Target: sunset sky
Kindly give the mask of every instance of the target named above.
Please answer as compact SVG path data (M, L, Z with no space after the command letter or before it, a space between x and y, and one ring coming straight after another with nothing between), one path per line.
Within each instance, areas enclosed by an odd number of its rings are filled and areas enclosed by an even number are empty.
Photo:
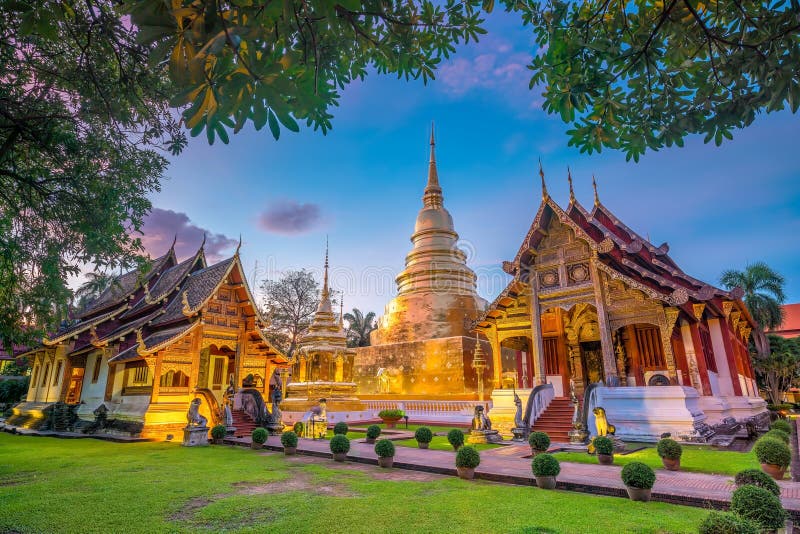
M800 168L797 163L798 117L786 112L763 116L720 148L691 137L684 147L646 154L639 163L626 162L623 154L609 151L587 156L567 146L569 126L541 111L540 90L528 90L529 71L525 68L535 50L531 34L505 13L490 16L489 33L478 45L467 45L441 67L436 81L428 85L374 75L345 89L328 136L305 128L298 135L285 131L278 142L266 131L248 129L231 138L230 145L208 145L204 136L192 140L186 152L173 159L162 192L151 197L155 209L146 222L146 244L153 255L164 252L178 232L178 256L185 257L196 249L204 231L210 232L206 252L218 258L231 254L241 233L243 239L242 254L251 281L280 275L281 270L303 268L321 271L326 234L330 241L333 287L344 291L345 306L380 312L394 293L394 276L402 269L426 177L430 121L436 121L438 167L446 205L451 213L472 267L479 275L479 293L491 301L506 283L499 262L513 257L542 200L536 161L542 159L550 193L563 207L568 203L567 166L571 167L578 199L587 207L592 205L591 176L596 174L603 203L632 228L658 245L668 241L673 259L690 275L715 284L724 268L742 268L749 262L764 260L786 277L788 302L800 302Z

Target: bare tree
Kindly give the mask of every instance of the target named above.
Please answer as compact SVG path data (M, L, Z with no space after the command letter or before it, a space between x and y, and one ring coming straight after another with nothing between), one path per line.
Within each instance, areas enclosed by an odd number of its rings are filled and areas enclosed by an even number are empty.
M270 341L277 347L285 352L288 357L292 355L300 338L305 332L310 324L319 303L319 285L310 272L303 269L298 271L289 271L285 273L277 280L266 280L260 285L263 293L262 309L269 321L269 325L265 328L265 333Z

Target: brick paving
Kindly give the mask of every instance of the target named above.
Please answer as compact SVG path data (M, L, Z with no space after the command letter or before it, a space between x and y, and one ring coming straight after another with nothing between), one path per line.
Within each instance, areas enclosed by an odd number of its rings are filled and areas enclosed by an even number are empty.
M653 500L700 507L725 509L729 506L731 494L735 487L731 476L657 470L657 477L652 496ZM481 464L476 470L476 478L503 483L522 485L536 485L530 467L530 448L525 445L512 445L484 451L481 454ZM620 478L621 467L616 465L608 466L561 462L561 472L558 478L558 489L621 497L627 496L624 485ZM395 468L456 476L454 461L455 453L451 451L425 450L408 447L397 447L394 462ZM800 520L800 483L788 481L778 481L782 491L781 498L784 506L795 521ZM351 440L351 447L347 460L367 464L377 464L377 458L372 445L359 440ZM298 454L325 458L331 458L328 440L301 439L298 445ZM278 436L270 436L264 447L271 450L282 450ZM227 443L249 446L250 437L229 439Z

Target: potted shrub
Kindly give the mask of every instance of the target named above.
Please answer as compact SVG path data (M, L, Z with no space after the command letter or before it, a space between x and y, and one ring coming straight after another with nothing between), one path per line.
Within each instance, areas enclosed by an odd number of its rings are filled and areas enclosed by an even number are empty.
M740 487L748 484L761 487L780 497L780 488L773 478L758 469L748 469L737 473L734 480L737 487Z
M366 443L374 444L376 440L381 434L381 428L377 425L371 425L367 428L366 435Z
M780 430L788 434L792 434L792 424L784 419L780 419L773 421L770 425L770 430Z
M225 425L215 425L211 430L212 443L216 444L223 444L224 439L227 433L227 429Z
M657 445L657 452L665 468L671 471L678 471L680 468L680 459L682 455L682 447L674 440L670 438L664 438L659 441Z
M382 419L387 429L395 429L397 421L403 418L405 414L403 410L395 409L386 409L382 410L378 413L378 417Z
M393 460L395 453L395 446L389 439L382 439L376 442L374 450L378 457L378 466L386 468L391 468L393 464Z
M329 445L335 461L344 462L350 449L350 441L345 435L337 434L332 437Z
M598 459L599 463L603 465L609 465L613 464L614 443L610 438L603 436L594 437L593 443Z
M265 442L266 442L268 436L268 432L265 428L258 427L253 430L251 436L251 449L262 449Z
M553 455L543 452L535 455L532 462L532 470L538 487L544 489L554 489L556 486L556 478L560 471L560 465L557 459Z
M458 451L460 447L464 444L464 433L459 429L453 429L448 432L447 437L448 441L454 449L454 450Z
M779 498L766 489L752 485L745 485L732 492L730 511L755 522L759 525L761 530L772 531L784 528L786 515Z
M790 435L782 430L778 429L771 429L761 437L764 438L770 438L779 440L788 445L790 441Z
M427 427L419 427L415 432L415 438L417 442L420 449L428 449L429 445L433 438L433 434L431 430Z
M656 479L655 473L650 467L643 463L639 462L631 462L623 467L621 474L621 478L626 487L630 499L634 501L648 502L651 496L651 491Z
M786 470L791 460L791 452L787 445L781 441L773 438L767 438L761 437L754 446L753 450L761 465L762 470L777 480L783 479Z
M298 441L298 437L296 433L292 431L282 433L280 440L284 448L285 455L292 455L296 454L297 447Z
M550 445L551 441L548 435L543 432L535 431L530 433L528 440L530 446L532 454L534 457L538 454L543 453L547 451Z
M348 433L349 429L347 423L343 422L339 422L334 425L333 431L334 435L345 435Z
M749 519L730 512L724 512L712 511L701 523L698 530L699 534L759 534L760 528L758 524Z
M474 478L474 474L475 468L479 466L480 462L480 455L472 446L461 446L458 450L455 461L459 478L470 480Z
M298 436L304 436L305 424L299 421L293 425L293 429L294 433Z

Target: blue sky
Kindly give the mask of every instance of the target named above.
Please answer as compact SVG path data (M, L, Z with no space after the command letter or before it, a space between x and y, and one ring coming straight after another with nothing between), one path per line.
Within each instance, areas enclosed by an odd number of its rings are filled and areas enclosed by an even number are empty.
M526 65L536 48L529 33L505 13L496 13L488 21L489 34L478 44L463 45L452 59L444 63L435 81L427 85L374 75L345 89L328 136L306 129L297 134L285 131L278 142L266 130L246 130L232 138L230 145L208 145L204 136L192 140L186 151L173 160L161 193L152 196L155 211L149 223L148 245L155 254L171 242L173 230L179 230L180 253L197 246L203 229L212 233L210 252L223 256L231 252L241 233L243 240L242 255L252 280L278 276L283 269L306 268L320 272L326 233L330 239L333 286L345 291L345 306L380 312L394 293L393 276L402 269L426 177L430 121L436 121L438 166L446 206L453 216L471 265L479 275L479 291L490 300L504 287L498 263L513 257L542 199L536 161L542 158L550 194L562 205L568 204L567 165L571 167L578 199L588 207L592 206L591 175L596 174L602 201L628 225L657 244L668 241L673 259L689 274L715 284L725 268L743 268L748 262L763 260L786 276L788 302L800 302L800 168L797 163L798 117L786 112L763 116L720 148L691 137L684 147L646 154L639 163L626 162L623 154L609 151L589 156L567 147L566 124L542 111L539 91L529 91Z

